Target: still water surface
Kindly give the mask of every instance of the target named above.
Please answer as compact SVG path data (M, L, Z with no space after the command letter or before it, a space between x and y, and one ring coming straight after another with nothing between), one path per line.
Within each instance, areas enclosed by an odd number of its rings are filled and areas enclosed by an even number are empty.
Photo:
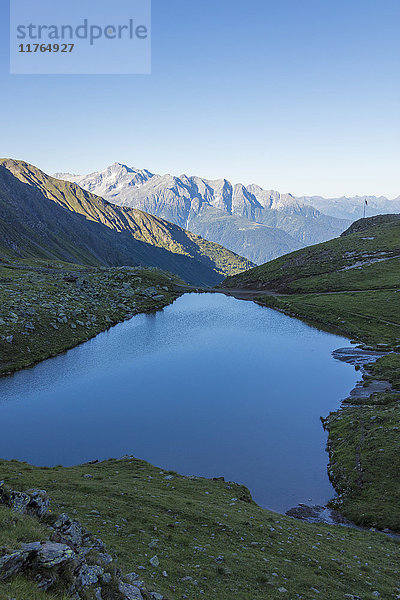
M172 469L187 475L219 476L248 485L257 503L274 510L283 511L301 502L325 503L334 493L327 476L326 436L318 419L338 407L358 379L353 366L332 359L331 351L348 343L347 339L322 332L275 311L219 294L186 294L161 312L150 315L139 315L80 346L30 369L0 380L0 457L8 459L15 458L39 465L74 464L130 454L166 469Z

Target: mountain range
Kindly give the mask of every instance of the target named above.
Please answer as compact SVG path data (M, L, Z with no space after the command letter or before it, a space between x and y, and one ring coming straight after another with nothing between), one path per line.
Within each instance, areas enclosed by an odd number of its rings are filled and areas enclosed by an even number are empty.
M319 196L307 196L299 197L298 200L317 209L324 214L338 218L353 221L357 220L363 216L365 203L367 203L365 207L366 216L371 217L383 214L394 214L400 212L400 196L392 200L382 196L366 196L326 198Z
M11 159L0 159L0 258L27 258L52 260L56 259L75 263L99 266L139 265L157 267L174 273L189 283L196 285L214 285L223 280L226 275L240 272L252 266L250 262L217 244L206 240L178 226L139 210L116 206L98 196L84 190L74 183L59 180L49 176L28 163Z
M329 240L340 234L355 220L363 215L364 200L368 201L368 215L400 211L400 198L391 201L386 198L364 197L326 199L318 196L297 197L272 190L265 190L256 185L233 184L225 179L209 180L195 176L156 175L145 169L132 168L120 163L115 163L105 169L88 175L77 175L59 172L55 177L74 182L90 192L97 194L118 205L136 208L168 220L205 238L220 244L258 264L309 245Z

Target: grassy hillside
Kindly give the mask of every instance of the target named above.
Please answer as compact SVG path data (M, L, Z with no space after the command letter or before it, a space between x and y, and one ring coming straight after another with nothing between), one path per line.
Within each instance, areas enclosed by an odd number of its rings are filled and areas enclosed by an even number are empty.
M37 468L23 463L0 461L0 470L5 481L15 489L22 490L36 486L46 490L52 499L51 510L57 514L65 512L102 538L123 573L136 572L148 587L173 600L184 598L192 600L258 600L295 599L344 600L353 596L369 600L376 598L395 598L399 592L400 545L383 534L325 525L312 525L264 510L253 503L246 488L232 483L180 476L173 472L167 472L131 457L68 468ZM7 583L0 583L0 598L15 597L22 600L24 596L9 588ZM43 531L24 531L20 524L19 541L43 537ZM149 559L158 556L159 567L152 567ZM41 596L28 595L24 598L43 600Z
M390 391L377 393L366 399L352 399L350 404L345 403L342 409L329 415L324 424L329 433L329 442L328 446L330 458L329 473L339 496L331 503L354 522L363 525L389 529L400 532L400 442L399 438L400 424L400 354L389 354L367 368L366 385L371 379L387 381L393 386Z
M338 411L330 414L324 425L329 432L330 476L339 495L334 504L344 514L356 523L400 531L400 438L398 434L400 427L400 272L400 215L385 215L356 221L340 238L295 252L225 281L222 286L281 292L278 296L261 295L256 299L259 304L277 309L289 315L302 319L323 329L336 332L373 347L397 351L366 367L365 386L371 378L388 382L392 390L373 394L370 398L358 399L356 407L353 400Z
M138 210L117 207L97 196L85 191L75 184L49 177L37 168L21 161L2 159L0 163L0 256L60 260L92 266L103 266L140 265L157 267L175 273L184 280L195 285L213 285L229 274L233 274L250 267L250 262L218 245L208 241L177 226Z
M396 349L400 341L400 215L383 215L358 221L339 237L333 240L292 253L238 275L228 278L223 282L222 287L278 292L278 296L263 296L259 298L260 303L276 308L291 315L311 321L331 330L337 331L357 340L372 344L385 344Z
M396 289L377 289L370 291L355 291L311 294L313 293L276 296L264 296L257 298L258 303L283 311L287 314L313 323L326 330L342 334L352 339L372 345L396 349L400 349L400 292Z
M400 285L400 215L383 215L358 221L339 237L333 240L293 252L260 266L235 276L229 277L223 283L223 287L269 290L288 294L310 292L320 292L393 288Z
M55 355L84 341L115 324L140 312L160 309L174 300L182 292L176 291L176 284L182 283L178 278L160 270L147 268L114 268L84 267L61 262L23 261L3 260L0 264L0 376Z

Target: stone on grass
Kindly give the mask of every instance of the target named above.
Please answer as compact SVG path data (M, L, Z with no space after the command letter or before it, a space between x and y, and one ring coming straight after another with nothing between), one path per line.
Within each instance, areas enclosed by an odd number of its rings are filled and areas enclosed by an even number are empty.
M68 545L59 543L51 542L46 542L42 544L38 554L38 561L43 567L50 568L72 559L75 557L75 553L73 551Z
M44 516L48 512L50 501L46 491L38 489L30 489L26 491L30 497L30 501L28 505L28 512L40 518Z
M78 576L78 584L83 587L87 587L96 584L101 576L105 573L103 568L97 565L92 566L88 565L83 565L80 570Z
M41 546L41 542L32 542L30 543L22 543L21 545L21 549L24 551L31 552L35 551L36 552L40 550Z
M152 566L156 568L159 567L159 560L157 556L156 555L149 560L149 561Z
M99 553L99 558L102 562L106 564L110 564L113 560L113 559L110 554L104 553Z
M119 591L124 595L125 599L126 600L143 600L143 598L139 588L130 584L128 584L120 582L119 585Z
M4 556L0 558L0 581L3 581L20 572L23 568L28 554L22 551L17 551L10 554Z
M30 496L25 493L16 491L12 493L12 503L11 507L14 512L21 514L25 514L28 505L30 501Z

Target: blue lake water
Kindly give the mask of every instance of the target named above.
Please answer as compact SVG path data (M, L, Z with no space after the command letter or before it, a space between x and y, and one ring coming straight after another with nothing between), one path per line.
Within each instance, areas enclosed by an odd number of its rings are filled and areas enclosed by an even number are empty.
M272 510L284 511L300 502L324 504L334 493L327 476L326 436L318 419L338 407L359 378L353 366L332 359L331 351L350 343L344 338L326 333L270 309L219 294L186 294L160 313L138 316L113 328L82 345L32 368L0 380L0 457L7 459L15 458L39 465L74 464L130 454L166 469L172 469L186 475L219 476L248 485L257 503Z

